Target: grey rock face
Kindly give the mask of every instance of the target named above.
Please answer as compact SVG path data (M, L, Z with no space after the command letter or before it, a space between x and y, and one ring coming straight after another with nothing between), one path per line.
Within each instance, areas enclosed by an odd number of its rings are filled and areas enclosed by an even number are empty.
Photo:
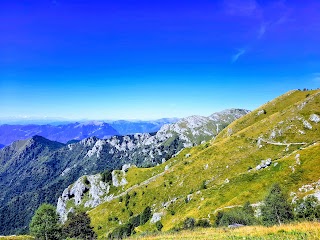
M96 175L92 175L84 176L78 179L75 183L64 190L62 194L59 198L57 204L57 212L60 217L60 221L64 222L67 220L67 216L70 211L73 211L73 208L67 209L67 201L73 201L75 207L82 203L84 194L88 193L87 199L83 206L88 207L95 207L102 203L103 197L109 193L110 186L107 184L101 181L101 174Z

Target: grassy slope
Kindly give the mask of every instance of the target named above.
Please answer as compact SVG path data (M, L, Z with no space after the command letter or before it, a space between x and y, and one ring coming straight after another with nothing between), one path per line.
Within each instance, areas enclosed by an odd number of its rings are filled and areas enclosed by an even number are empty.
M164 226L163 231L168 230L180 224L188 216L199 218L208 217L212 219L216 209L232 205L242 204L247 200L258 202L262 200L271 184L279 181L288 192L297 192L302 185L319 181L320 160L319 156L320 148L320 123L316 124L308 120L311 113L320 114L320 91L295 91L286 94L264 105L260 108L236 121L220 133L214 141L192 148L183 150L178 156L157 167L148 169L140 169L136 168L130 169L127 175L127 180L134 183L141 182L150 176L155 175L162 171L167 164L171 167L155 180L147 184L141 184L129 193L136 192L136 196L131 196L128 207L125 207L124 201L120 203L118 199L102 204L89 212L94 228L101 238L120 223L116 221L108 221L109 217L117 217L123 223L129 219L129 208L135 215L141 213L146 206L150 205L154 212L160 212L164 214L161 221ZM268 141L272 130L282 133L269 141L278 142L305 142L305 145L292 145L288 147L262 143L260 149L257 144L259 136ZM248 171L249 167L255 168L262 160L268 158L279 164L258 171L254 170ZM140 226L137 231L155 230L155 226L148 222L144 226ZM303 119L307 120L312 124L313 129L308 129L303 126ZM164 203L176 198L176 200L166 208L162 207ZM296 165L295 155L300 154L301 165ZM192 200L186 204L185 199L188 194L192 194ZM266 114L257 115L257 112L262 109L266 110ZM202 181L206 181L207 189L202 189ZM303 108L299 107L303 102L307 102ZM297 130L302 130L306 134L299 134ZM188 159L184 156L188 153L192 154ZM229 137L230 129L234 133ZM295 172L288 166L294 166Z

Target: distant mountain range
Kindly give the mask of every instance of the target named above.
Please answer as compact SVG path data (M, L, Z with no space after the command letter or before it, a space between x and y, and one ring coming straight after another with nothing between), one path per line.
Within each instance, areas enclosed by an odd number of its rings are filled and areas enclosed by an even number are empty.
M108 121L105 122L109 123L114 129L116 129L120 135L127 135L137 133L150 133L157 132L163 125L177 122L180 118L162 118L164 119L152 120L148 121L134 120L130 121L126 120Z
M226 126L234 120L248 113L250 111L238 109L231 109L206 117L194 116L180 120L174 124L166 124L156 133L148 133L120 136L114 136L107 139L100 139L96 137L87 138L80 141L73 141L65 144L49 140L43 137L35 136L27 140L19 140L0 150L0 234L10 234L26 231L33 212L43 202L56 203L57 198L67 186L84 174L94 174L105 170L120 169L123 165L128 164L139 166L152 166L166 161L185 147L196 145L206 140L211 139ZM82 124L72 125L72 129L84 130L87 125ZM105 123L101 124L96 123L88 125L103 127ZM91 132L97 128L90 128ZM105 125L108 130L110 125Z
M57 141L62 143L66 143L71 140L80 140L94 136L103 139L105 139L115 135L125 135L137 133L148 133L157 132L163 125L173 123L179 120L176 118L165 118L163 119L148 121L129 121L125 120L113 121L91 121L70 123L70 122L57 125L53 123L43 125L35 124L6 124L0 125L0 144L5 146L10 144L15 141L27 139L35 135L39 135L53 141Z
M8 145L17 140L27 139L35 135L39 135L44 137L53 141L58 141L62 143L65 143L71 140L81 140L88 137L95 136L103 139L112 136L119 134L114 128L107 123L96 121L90 121L92 122L78 123L71 123L64 125L60 125L56 126L47 124L48 125L6 125L0 125L0 143L4 145Z

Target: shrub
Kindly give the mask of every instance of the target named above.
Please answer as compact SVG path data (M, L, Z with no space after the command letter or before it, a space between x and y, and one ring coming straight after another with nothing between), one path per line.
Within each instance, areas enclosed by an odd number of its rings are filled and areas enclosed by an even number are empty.
M307 198L297 201L295 209L296 218L299 219L310 220L308 221L316 220L320 218L320 207L318 199L314 196L308 196Z
M187 217L189 218L186 218L183 224L183 228L186 229L193 229L195 226L195 219L191 217Z
M247 214L241 209L237 208L238 209L233 209L229 211L225 212L221 212L220 218L218 222L217 223L218 226L226 226L234 224L251 225L255 222L255 221L254 217Z
M136 215L138 216L131 217L129 220L129 223L131 223L133 227L138 227L140 224L140 215Z
M128 210L130 218L132 215L133 217L133 213L130 209L129 212Z
M162 225L161 221L157 221L156 223L156 227L158 231L161 231L163 227L163 223Z
M205 180L202 182L201 189L207 189L206 181Z
M172 216L175 215L175 211L172 209L168 210L170 211L170 213Z
M121 239L130 236L133 230L133 228L132 224L128 223L121 226L120 226L113 230L113 232L108 235L108 238L111 239Z
M211 226L209 220L207 219L200 219L196 222L195 226L200 227L206 228Z
M219 211L217 214L216 218L215 219L215 224L213 224L217 227L220 226L220 222L224 214L222 211Z
M131 196L127 193L125 196L125 201L129 201L130 197Z
M247 201L243 206L243 211L247 214L251 216L254 216L254 211L249 201Z
M141 214L140 219L140 225L142 225L146 223L151 217L151 209L148 205Z
M257 223L257 219L254 216L254 211L250 204L250 202L246 202L243 206L242 208L234 208L228 211L222 211L217 214L215 222L215 226L226 226L234 224L251 225Z
M103 182L107 183L112 181L112 172L108 170L104 171L101 175L102 179Z
M78 213L72 214L72 215L63 226L63 233L64 237L66 237L78 239L97 239L97 236L93 229L90 225L91 222L89 216L84 212L80 212Z
M83 181L84 184L89 185L90 183L87 177L88 176L84 176Z

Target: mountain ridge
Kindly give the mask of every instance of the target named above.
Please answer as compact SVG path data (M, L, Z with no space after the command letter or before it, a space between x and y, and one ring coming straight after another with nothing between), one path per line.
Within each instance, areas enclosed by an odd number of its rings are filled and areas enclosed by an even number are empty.
M80 176L88 174L94 174L109 169L121 169L122 166L129 163L139 166L152 166L164 162L187 145L198 145L196 141L207 138L211 139L215 134L214 129L207 135L199 136L199 133L194 139L191 135L187 136L176 134L176 132L164 131L152 134L148 133L123 136L116 136L106 139L100 139L96 137L87 138L67 145L65 144L53 142L42 137L36 136L28 140L18 141L0 150L0 163L2 162L0 170L0 182L2 189L0 193L0 223L0 233L15 233L15 229L25 230L35 208L42 202L54 203L63 190L69 185L77 180ZM16 209L20 209L19 214L20 221L14 221L16 214ZM10 184L10 189L5 184ZM246 114L246 110L243 110L243 114ZM18 176L11 173L19 173Z
M141 213L147 206L151 207L152 215L162 222L164 231L179 227L187 217L199 218L206 218L210 221L214 221L218 210L238 206L249 200L257 211L269 187L276 182L280 183L286 192L290 193L290 200L294 201L310 194L320 198L319 169L320 131L320 90L311 91L291 91L265 104L248 114L235 121L222 130L216 138L192 148L187 148L163 164L153 168L146 169L130 168L125 175L126 184L120 187L110 186L109 194L118 196L126 191L128 202L122 202L117 198L112 198L89 211L94 228L100 238L106 237L112 230L127 222L131 215L135 216ZM135 229L136 232L157 231L154 222L148 221L147 223ZM150 182L145 181L153 176L158 176ZM130 186L136 186L135 188L130 190Z

